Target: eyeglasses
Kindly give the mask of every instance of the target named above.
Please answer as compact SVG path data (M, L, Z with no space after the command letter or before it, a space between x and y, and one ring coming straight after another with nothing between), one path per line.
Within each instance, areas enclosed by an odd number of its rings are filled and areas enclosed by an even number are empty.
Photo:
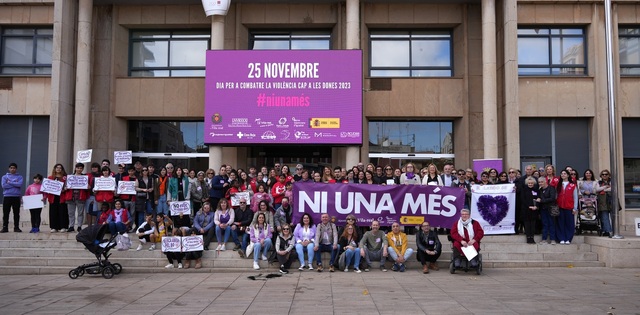
M517 173L514 171L509 171L509 173Z
M611 174L607 173L602 173L601 176L608 176Z
M391 168L385 168L385 170L390 171L393 169Z
M348 221L353 221L356 219L350 218L345 219Z
M283 231L288 231L291 229L287 228L283 228Z
M246 204L246 202L241 202L243 201L239 202L241 204Z
M456 175L463 176L467 174L464 173L459 173Z

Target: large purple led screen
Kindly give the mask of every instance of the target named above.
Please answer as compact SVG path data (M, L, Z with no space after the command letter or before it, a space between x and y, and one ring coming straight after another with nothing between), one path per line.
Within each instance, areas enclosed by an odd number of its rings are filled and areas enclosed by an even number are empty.
M205 90L205 118L204 139L207 144L309 144L362 145L362 52L358 50L325 50L321 51L279 50L260 51L244 50L217 50L207 52Z

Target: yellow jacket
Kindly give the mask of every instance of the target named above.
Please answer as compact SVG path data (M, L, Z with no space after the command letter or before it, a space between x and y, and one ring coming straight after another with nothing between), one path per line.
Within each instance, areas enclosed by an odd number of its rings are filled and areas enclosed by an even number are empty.
M390 231L387 235L388 246L394 248L395 252L399 255L397 256L403 256L408 247L408 242L406 233L400 232L397 235L392 232L394 231Z

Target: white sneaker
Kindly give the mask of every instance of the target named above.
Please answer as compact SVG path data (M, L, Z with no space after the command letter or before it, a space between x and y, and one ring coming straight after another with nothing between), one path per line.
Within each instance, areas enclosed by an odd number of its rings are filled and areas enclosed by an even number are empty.
M216 251L220 251L222 246L222 245L219 244L216 248Z
M155 244L152 244L149 249L149 251L151 251L155 250L156 247Z
M565 244L565 245L569 245L572 243L570 241L566 241Z
M565 241L560 241L560 244L564 245L565 243Z
M136 251L138 251L142 250L143 246L142 244L141 244L137 246Z
M220 251L225 251L226 249L226 244L221 244L220 247Z
M304 271L304 265L301 265L298 269L298 270L303 271Z
M65 229L60 229L59 231L62 233L66 233L68 231Z
M168 264L164 267L167 269L171 269L174 268L174 265L172 264Z
M255 270L259 270L260 268L259 264L256 260L255 262L254 260L253 267Z
M142 244L146 244L146 239L142 238L143 239L139 239L141 243ZM125 234L123 235L128 235L126 234Z
M349 272L348 268L346 268L345 267L344 272Z
M357 273L361 273L361 271L362 270L358 269L353 270Z
M267 261L267 257L263 254L262 253L261 258L263 261Z
M309 262L308 266L309 270L314 270L314 268L311 262L310 264Z
M178 269L183 269L183 264L181 263L178 264Z
M542 240L537 244L541 245L545 245L548 243L544 240Z

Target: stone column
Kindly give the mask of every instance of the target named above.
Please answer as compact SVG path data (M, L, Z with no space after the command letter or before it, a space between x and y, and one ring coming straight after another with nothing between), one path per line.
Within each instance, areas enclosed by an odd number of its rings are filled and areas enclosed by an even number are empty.
M517 0L502 0L502 21L496 24L502 27L503 40L502 44L504 55L503 60L498 61L502 71L502 85L503 97L501 106L504 116L504 127L500 129L504 134L504 164L505 168L520 166L520 141L518 91L519 87L517 56Z
M360 0L346 0L346 49L360 49ZM346 148L346 160L345 168L349 169L351 167L356 165L361 159L360 146L350 146ZM366 120L363 115L363 125Z
M75 104L75 113L73 154L79 150L84 150L89 148L89 139L90 131L89 126L90 118L91 82L91 70L92 28L93 0L79 0L77 52Z
M482 36L483 92L483 121L484 143L484 158L498 158L497 101L496 66L496 33L495 0L482 0Z
M225 16L217 15L212 15L211 32L211 50L222 50L224 47L224 30ZM214 145L209 145L209 168L216 170L216 174L223 163L224 163L222 154L223 148L222 146ZM209 121L210 117L204 117L205 122Z

